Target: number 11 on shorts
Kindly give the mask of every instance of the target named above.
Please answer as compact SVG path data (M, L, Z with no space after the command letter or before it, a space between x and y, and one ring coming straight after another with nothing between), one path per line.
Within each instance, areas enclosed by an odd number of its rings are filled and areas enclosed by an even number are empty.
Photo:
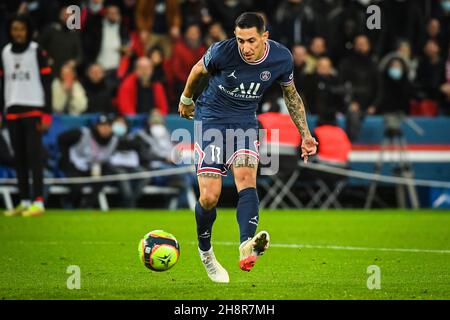
M219 161L220 157L220 147L214 146L215 145L210 145L212 154L212 159L211 157L212 162L216 162Z

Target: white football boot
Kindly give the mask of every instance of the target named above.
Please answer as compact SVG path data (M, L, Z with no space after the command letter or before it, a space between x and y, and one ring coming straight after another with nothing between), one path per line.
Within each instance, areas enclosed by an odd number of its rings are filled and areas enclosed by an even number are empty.
M221 283L229 283L229 276L227 272L221 265L216 258L214 254L212 246L208 251L203 251L199 248L198 250L200 255L201 260L204 266L209 278L214 282Z
M261 231L252 238L242 243L239 248L240 254L240 269L244 271L250 271L254 266L258 257L264 254L264 252L269 248L270 237L267 231Z

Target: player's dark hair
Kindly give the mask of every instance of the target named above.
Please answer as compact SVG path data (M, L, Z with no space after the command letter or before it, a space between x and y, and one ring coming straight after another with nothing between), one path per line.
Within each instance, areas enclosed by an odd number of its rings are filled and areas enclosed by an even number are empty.
M238 27L242 29L247 29L255 27L260 34L264 32L265 32L266 28L265 27L265 23L264 19L261 14L254 12L247 12L243 13L236 19L235 24L235 28Z

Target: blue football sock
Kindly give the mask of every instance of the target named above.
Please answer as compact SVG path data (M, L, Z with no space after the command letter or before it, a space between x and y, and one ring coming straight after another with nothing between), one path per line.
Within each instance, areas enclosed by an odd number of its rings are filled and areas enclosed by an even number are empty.
M201 206L199 202L196 202L195 213L197 225L197 232L199 247L202 251L208 251L211 247L211 238L212 228L213 224L216 219L216 207L210 210L206 210Z
M256 188L247 188L239 191L239 198L237 208L237 218L239 226L240 232L240 243L241 243L253 237L256 231L258 225L259 217L259 200Z

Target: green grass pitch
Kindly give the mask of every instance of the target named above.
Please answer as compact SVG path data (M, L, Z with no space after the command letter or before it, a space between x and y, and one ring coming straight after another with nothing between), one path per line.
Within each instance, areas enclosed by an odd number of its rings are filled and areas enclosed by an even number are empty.
M238 269L238 229L234 210L220 209L213 232L213 240L216 256L230 274L230 284L214 284L208 278L197 254L194 213L188 211L140 210L118 210L107 213L87 211L50 211L44 216L36 218L12 218L0 217L0 299L276 299L450 299L450 211L401 211L395 210L373 211L261 211L259 230L267 230L271 235L271 246L265 255L260 258L252 271L247 273ZM174 234L180 243L181 255L178 264L168 272L158 273L146 269L138 258L137 245L143 235L154 229L163 229ZM81 289L72 291L67 288L67 268L71 265L79 266L81 271ZM379 266L381 289L367 289L368 269L371 265Z

